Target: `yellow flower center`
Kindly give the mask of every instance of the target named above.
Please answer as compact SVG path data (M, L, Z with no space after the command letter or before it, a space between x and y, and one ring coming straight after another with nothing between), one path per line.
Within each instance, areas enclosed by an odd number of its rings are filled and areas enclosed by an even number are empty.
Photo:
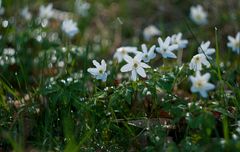
M127 54L126 50L124 49L123 48L121 52L123 55Z
M103 74L103 70L101 68L99 71L100 74Z
M201 20L202 18L203 17L199 14L198 14L194 17L196 17L196 20Z
M139 65L138 61L134 60L133 63L133 68L135 68L136 69Z
M195 62L198 63L200 62L200 57L197 56L195 59Z
M203 86L203 82L204 81L200 80L196 82L195 85L196 88L201 88Z

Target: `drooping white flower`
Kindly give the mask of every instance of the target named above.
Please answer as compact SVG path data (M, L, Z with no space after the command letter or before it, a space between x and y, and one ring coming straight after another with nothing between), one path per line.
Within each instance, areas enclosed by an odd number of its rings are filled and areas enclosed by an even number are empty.
M122 62L123 58L128 55L129 57L129 53L131 53L135 54L135 55L139 53L139 50L138 52L137 47L134 47L127 46L123 47L117 48L116 53L115 51L114 58L116 58L118 62L118 63Z
M154 44L149 50L149 52L147 47L146 44L143 44L141 45L143 53L142 55L142 59L144 62L148 62L154 58L156 57L156 55L154 51L155 51L156 46Z
M85 17L86 16L88 15L88 11L90 8L90 4L89 3L82 0L76 0L75 3L75 9L78 14Z
M144 78L147 76L145 72L144 68L150 68L150 66L142 62L141 63L142 58L142 54L140 53L139 53L133 58L129 56L124 56L124 60L128 63L126 65L122 66L123 67L119 70L122 72L127 72L131 71L131 79L134 81L138 80L137 79L137 75L139 75Z
M228 36L229 43L228 41L227 45L229 47L235 52L239 54L240 54L240 32L237 33L235 38L231 36Z
M104 83L107 79L107 77L108 75L106 71L107 65L104 59L103 61L102 59L101 64L95 60L92 61L92 62L95 67L96 68L88 68L87 70L90 74L94 75L92 76L98 80L102 80Z
M149 41L152 37L157 36L158 36L162 33L161 32L157 27L153 25L150 25L146 27L143 31L143 36L145 40Z
M77 25L77 23L72 20L64 20L62 24L62 27L61 27L64 32L70 37L72 37L76 35L79 31Z
M204 43L203 41L198 49L198 53L201 53L206 55L208 59L212 59L213 58L209 56L215 53L215 49L213 48L209 48L210 44L210 41L208 41Z
M196 92L200 93L201 96L205 98L209 95L208 94L207 92L214 89L215 87L214 85L208 82L210 78L211 75L208 73L207 73L203 75L201 75L199 71L198 72L197 70L195 78L194 76L190 76L190 79L192 83L191 92L196 93Z
M39 17L42 19L48 19L52 17L54 12L53 10L53 6L52 3L48 4L47 6L41 5L39 11Z
M207 23L208 22L207 19L207 12L205 12L205 11L201 5L196 5L198 6L192 6L190 9L190 17L195 23L199 25L203 25Z
M21 13L20 13L22 17L26 20L31 20L32 16L33 15L29 12L29 8L28 7L24 7L26 8L22 9Z
M173 44L178 45L178 49L181 49L186 48L187 44L188 44L188 40L182 39L182 33L180 33L172 35L171 40L171 44Z
M165 39L164 43L163 41L159 36L158 41L160 47L157 47L156 50L159 54L160 52L164 59L165 58L177 58L177 57L172 51L176 50L178 47L178 45L169 43L171 42L171 38L169 36Z
M206 67L210 67L210 64L207 59L205 55L203 54L198 54L194 56L192 57L194 58L192 58L190 63L189 66L190 69L196 71L201 71L202 69L202 65L205 65Z

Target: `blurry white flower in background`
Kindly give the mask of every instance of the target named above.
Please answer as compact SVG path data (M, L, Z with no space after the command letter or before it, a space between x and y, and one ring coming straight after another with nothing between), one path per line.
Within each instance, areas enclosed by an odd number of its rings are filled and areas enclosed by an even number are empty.
M65 65L64 61L59 61L57 64L57 65L59 68L63 68Z
M85 16L84 17L88 15L88 11L90 8L90 4L88 2L81 0L76 0L75 3L75 9L77 13L81 16Z
M154 25L150 25L146 27L143 32L143 36L145 40L149 41L152 37L161 35L161 31L155 26Z
M122 66L123 67L119 70L122 72L127 72L131 71L131 79L134 81L138 80L137 79L137 75L138 73L141 77L145 78L147 76L145 72L144 68L149 68L151 67L143 62L141 62L142 60L142 53L139 53L133 58L129 56L125 56L124 59L127 63L126 65Z
M108 73L107 75L106 68L107 66L105 60L102 60L100 65L96 60L91 61L93 62L93 65L97 68L89 68L86 70L96 78L96 79L101 80L104 82L107 80Z
M41 5L39 9L39 17L42 19L48 19L52 17L53 15L53 4L51 3L46 6L42 5Z
M122 61L125 56L129 56L129 53L132 53L136 55L136 54L140 52L137 50L137 47L126 46L124 47L117 48L116 52L115 53L113 58L117 59L118 63L122 62Z
M154 44L149 50L149 52L147 47L146 44L143 44L141 45L143 53L142 58L142 59L144 62L148 62L154 58L156 57L156 55L154 51L155 51L156 46Z
M0 65L2 66L7 65L9 65L7 64L12 65L16 63L15 53L16 55L15 49L11 48L4 48L3 51L2 55L0 57Z
M10 23L6 20L3 20L2 23L2 27L7 28L9 24Z
M26 8L22 9L21 13L20 13L22 17L26 20L31 20L32 16L33 15L29 12L29 8L28 7L24 7Z
M207 22L207 12L205 12L205 11L201 5L196 5L198 6L192 6L190 9L190 17L196 24L201 25L207 24L208 20Z
M228 41L227 46L233 50L235 52L239 54L240 54L240 32L237 33L235 38L231 36L228 36L228 37L229 43Z
M211 59L213 58L209 56L215 53L215 49L213 48L209 48L210 44L210 41L208 41L204 43L203 41L198 49L198 53L203 53L201 54L207 55L205 56L209 59Z
M190 63L189 66L190 69L196 71L201 71L202 69L202 65L205 65L206 67L210 67L210 64L207 59L205 55L203 54L198 54L194 56L192 57L194 58L192 58Z
M64 20L62 24L62 28L61 26L62 29L70 38L76 35L79 31L77 25L77 23L70 19L71 20Z
M194 92L199 92L202 97L206 98L208 96L207 92L214 89L215 87L214 85L208 82L211 76L209 73L207 73L203 75L201 75L199 71L198 72L197 70L195 78L194 76L190 76L190 79L192 83L191 92L196 93Z
M164 42L159 36L158 41L160 47L158 47L157 46L156 51L161 54L163 58L177 58L177 57L172 51L176 50L178 47L178 45L169 43L171 42L171 38L168 36L165 40Z
M188 40L182 39L182 33L177 33L179 34L175 34L171 36L171 44L173 44L178 45L178 49L181 49L186 48L187 44L188 44Z
M0 0L0 15L3 15L5 11L4 7L2 5L2 0Z

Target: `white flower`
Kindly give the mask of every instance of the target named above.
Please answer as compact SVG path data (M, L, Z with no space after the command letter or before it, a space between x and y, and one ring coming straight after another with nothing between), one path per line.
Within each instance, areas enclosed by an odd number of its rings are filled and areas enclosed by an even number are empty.
M202 64L206 66L206 67L210 67L210 64L206 58L207 57L203 54L198 54L194 56L193 57L189 65L190 69L196 71L201 71L202 69Z
M88 11L90 7L90 4L87 2L85 2L81 0L76 0L75 3L75 9L78 14L82 16L87 16L88 15Z
M207 11L206 13L201 5L196 5L198 6L192 6L190 9L190 17L195 23L199 25L203 25L207 23Z
M173 45L169 43L171 42L171 38L169 36L165 39L164 43L163 41L159 36L158 41L160 47L157 47L156 50L159 54L160 52L164 59L165 58L177 58L177 57L172 51L177 49L178 47L178 45L173 44Z
M129 55L129 53L138 54L139 52L138 50L137 52L137 47L124 46L126 47L121 47L117 49L114 55L114 59L115 57L118 61L118 63L122 62L123 58L127 55Z
M107 67L105 60L102 60L100 65L96 60L94 60L92 61L93 65L97 68L89 68L86 70L96 78L96 79L101 80L104 82L107 80L107 75L108 75L106 71L106 67Z
M209 56L212 55L214 52L215 54L215 49L213 48L209 48L210 44L210 41L208 41L204 43L203 41L198 49L198 53L201 53L207 56L208 59L212 59L213 58Z
M57 65L58 65L59 68L63 68L65 65L64 61L59 61Z
M77 23L72 20L64 20L62 24L62 27L61 27L64 32L70 37L72 37L78 33L79 31L77 27Z
M191 76L190 75L190 79L192 83L191 92L196 93L194 92L199 92L202 97L206 98L208 96L207 92L214 89L215 87L214 85L208 82L210 78L210 74L208 73L207 73L203 75L202 76L198 70L196 73L196 76L195 77Z
M22 9L21 13L20 13L22 17L26 20L31 20L32 16L32 15L29 11L28 7L24 7L26 8Z
M133 58L129 56L125 56L124 58L127 63L126 65L122 66L123 67L119 70L122 72L127 72L131 71L131 79L134 81L138 80L137 79L137 75L138 73L141 77L145 78L146 76L146 74L144 68L150 68L150 66L142 62L141 63L142 57L142 53L139 53Z
M180 33L172 35L171 40L171 44L175 44L178 45L178 49L181 49L186 48L187 44L188 44L188 40L186 40L182 39L182 33Z
M156 29L158 28L153 25L150 25L146 27L143 32L143 36L145 40L149 41L153 36L157 36L161 34L161 31L158 29Z
M41 5L39 11L39 17L42 19L48 19L52 17L54 12L53 11L53 7L52 3L48 4L47 6Z
M147 46L144 44L141 45L143 53L142 55L142 59L144 62L148 62L152 59L156 57L156 55L154 51L155 51L156 46L154 44L149 50L149 52Z
M231 36L228 36L229 43L228 41L227 45L228 47L232 48L233 51L239 54L240 54L240 32L237 33L235 38Z

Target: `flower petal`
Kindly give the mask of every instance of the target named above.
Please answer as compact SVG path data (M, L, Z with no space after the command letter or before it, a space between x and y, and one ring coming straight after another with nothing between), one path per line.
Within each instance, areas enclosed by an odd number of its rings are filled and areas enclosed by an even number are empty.
M173 53L171 51L167 51L166 54L167 57L170 58L177 58L177 56Z
M131 73L131 79L134 81L136 81L137 77L136 69L135 71L134 69Z
M142 47L142 51L145 53L147 53L147 48L146 44L142 44L141 47Z
M95 65L97 68L100 67L102 66L95 60L92 61L93 65Z
M165 39L164 44L164 46L167 48L169 45L171 41L171 38L169 36Z
M87 71L91 74L95 76L96 75L98 75L98 69L96 68L88 68Z
M151 68L148 64L141 62L140 61L140 66L144 68Z
M106 72L106 65L107 67L105 60L102 60L101 62L101 66L104 72L105 70Z
M209 91L209 90L213 90L215 87L216 86L210 83L207 83L205 84L203 89Z
M127 72L132 70L132 65L131 64L127 64L123 66L122 66L120 70L122 72Z
M146 77L146 75L145 71L142 67L138 67L140 68L136 68L138 69L136 70L139 75L144 78Z
M123 57L126 62L131 63L132 63L133 59L132 57L128 55L124 55L124 57Z

